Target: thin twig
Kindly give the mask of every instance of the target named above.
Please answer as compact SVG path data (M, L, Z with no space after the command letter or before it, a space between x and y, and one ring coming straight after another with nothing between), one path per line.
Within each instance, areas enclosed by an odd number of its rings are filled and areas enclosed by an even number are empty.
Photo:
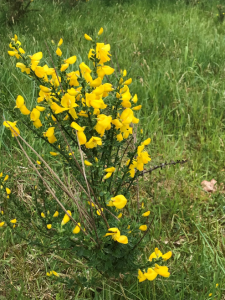
M100 242L97 232L95 221L95 219L93 215L92 203L92 199L91 199L89 186L86 175L85 169L83 156L80 144L77 133L77 132L75 129L76 133L77 139L80 155L82 164L83 172L83 176L84 176L87 187L88 192L88 196L90 200L90 209L93 222L93 225L96 237L99 243L100 243ZM102 212L100 207L100 213Z
M91 227L92 225L87 217L87 216L89 217L88 213L84 207L79 204L78 205L78 201L76 201L75 197L71 199L75 200L74 201L78 209L79 214L80 216L80 220L82 220L82 216L84 217L89 224ZM48 172L46 172L44 168L41 167L43 166L39 166L45 174L46 175L62 190L71 198L72 191L70 191L71 193L70 195L67 190L62 186L51 176L50 175ZM86 230L87 230L86 226L85 228L85 223L81 221ZM91 228L87 227L89 228L87 229L91 232ZM86 212L86 216L85 214Z
M79 225L67 211L66 209L56 196L42 176L35 165L31 160L22 146L19 141L18 137L16 136L15 136L18 143L21 149L28 160L30 164L41 179L43 183L47 189L63 210L68 217L78 226L85 235L88 235ZM91 236L90 238L91 240L96 243L96 242Z
M157 165L153 167L152 166L149 170L141 172L142 173L138 174L138 176L142 176L143 174L150 173L155 170L160 168L162 169L166 166L170 165L183 164L187 162L188 162L187 158L186 160L180 160L172 161L168 163L166 162L159 165Z

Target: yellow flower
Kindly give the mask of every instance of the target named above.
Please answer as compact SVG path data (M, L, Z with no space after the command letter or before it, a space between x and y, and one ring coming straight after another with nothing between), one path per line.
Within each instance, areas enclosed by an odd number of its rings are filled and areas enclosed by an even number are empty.
M82 225L79 222L78 225L73 229L73 231L72 231L74 234L78 234L80 232L80 226ZM78 225L79 225L79 226Z
M6 175L3 181L7 181L9 177L10 176Z
M42 211L41 216L43 218L45 218L45 215Z
M62 72L66 70L69 66L69 64L67 63L63 64L62 63L60 70Z
M95 204L93 203L91 203L92 207L95 207ZM90 205L90 201L88 201L89 206Z
M103 29L102 26L98 32L98 35L101 35L103 33Z
M111 174L110 172L106 174L103 178L103 180L105 180L111 177L112 173Z
M146 231L147 229L147 225L142 225L138 228L142 231Z
M132 99L132 102L135 103L137 103L138 99L138 98L136 93Z
M43 56L42 52L37 52L39 53L36 53L31 56L30 57L31 61L40 61L41 60Z
M90 81L89 85L92 87L97 87L101 86L102 82L102 79L99 77L94 80Z
M61 225L64 225L70 221L70 219L68 215L66 214L65 214L63 219L61 223ZM70 210L67 210L67 212L71 217L72 214Z
M7 195L11 194L11 190L8 188L6 188L6 191Z
M148 211L144 213L143 212L142 216L146 217L150 215L150 211Z
M102 141L101 138L97 137L93 137L95 136L91 137L91 139L85 144L86 148L92 149L93 148L99 146L97 145L101 146L102 145Z
M157 276L158 274L154 269L150 268L148 268L147 273L144 273L144 275L149 281L153 281Z
M128 85L132 83L132 78L130 78L124 82L124 85Z
M61 37L58 43L58 47L62 45L63 43L63 39Z
M118 142L119 140L119 142L123 140L123 137L121 133L116 136L117 140Z
M95 130L99 133L102 138L103 134L104 136L105 130L110 130L111 128L111 124L112 118L111 116L107 116L103 114L99 114L97 118L97 123L95 127Z
M139 268L138 272L138 276L139 282L142 282L146 280L147 279L141 270Z
M116 168L115 170L115 167L111 167L103 170L106 172L111 172L111 173L115 172Z
M69 57L69 58L64 60L65 63L70 64L74 64L76 62L77 58L76 56L71 56L73 57Z
M76 131L77 129L77 134L80 145L82 145L86 144L87 141L86 136L84 133L85 127L80 127L76 122L72 122L71 125L71 127L75 129Z
M48 276L50 277L52 275L52 271L48 272L47 271L46 276Z
M3 227L5 223L6 222L1 222L0 225L0 227Z
M40 85L39 88L40 88L42 92L46 93L50 93L51 91L51 89L42 85Z
M40 128L42 125L41 121L39 120L41 119L37 119L37 120L33 122L33 124L36 128Z
M92 38L86 34L84 34L85 39L89 41L92 41Z
M164 277L169 277L170 275L170 273L168 271L168 267L164 266L160 266L157 264L155 264L155 266L154 271L158 274Z
M136 106L131 109L137 111L140 110L142 107L142 105L138 105L140 106Z
M84 163L86 166L92 166L92 163L88 162L90 161L85 160Z
M30 118L32 122L33 120L33 122L38 120L40 117L40 111L35 108L33 108L33 110L31 111Z
M150 144L151 140L151 138L150 138L146 139L146 140L142 142L142 145L146 146L146 145Z
M62 52L60 48L57 48L56 53L59 57L60 56L62 55Z
M117 218L121 218L123 214L121 212L117 217Z
M100 60L99 63L100 65L106 63L104 62L110 61L110 57L108 57L112 55L110 54L109 53L110 49L110 45L108 44L105 45L104 43L96 43L96 55L99 60Z
M111 200L109 202L108 206L114 206L118 209L120 209L124 208L127 202L127 199L122 195L118 195L115 197L111 198Z
M47 224L47 228L50 229L52 228L52 225L51 224Z
M59 213L57 210L53 215L53 217L58 217Z
M163 255L161 251L157 248L155 248L155 251L150 255L149 260L150 261L152 261L155 257L156 259L162 257L164 261L168 260L172 255L172 252L170 251L166 253Z
M96 214L100 216L101 214L101 210L103 213L103 208L100 209L102 210L98 209L97 209L96 213L98 213Z
M113 240L123 244L127 244L128 242L128 238L126 236L122 235L120 235L120 232L118 228L109 228L108 231L108 233L106 233L105 237L108 236L110 236L111 235Z
M59 274L56 272L52 270L52 274L57 277L59 277Z
M216 286L216 288L220 285L217 283Z
M110 75L116 70L112 68L112 67L104 65L100 65L102 66L98 66L97 69L97 73L100 78L101 78L102 80L105 75Z
M214 294L210 293L209 296L210 297Z
M16 126L17 121L13 122L8 121L4 121L3 124L5 127L10 129L12 136L13 137L20 135L20 131L19 130Z
M47 137L49 142L50 144L51 142L51 144L57 141L57 140L54 134L55 127L52 127L48 128L48 130L44 133L44 137Z
M10 221L13 225L14 224L18 221L15 219L14 219Z
M49 153L53 156L56 156L60 154L55 152L51 152Z

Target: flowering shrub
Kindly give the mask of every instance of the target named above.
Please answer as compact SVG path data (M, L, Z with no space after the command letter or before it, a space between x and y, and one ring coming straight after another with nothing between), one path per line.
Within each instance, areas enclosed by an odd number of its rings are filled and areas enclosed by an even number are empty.
M4 125L12 134L37 176L33 178L32 202L36 210L31 210L30 206L19 200L18 194L5 187L6 178L1 184L3 196L1 226L10 225L10 217L15 230L23 237L23 232L29 233L27 239L55 253L59 249L66 249L86 261L89 267L93 267L106 277L117 277L121 274L138 274L139 281L153 280L158 276L169 277L168 267L161 265L172 256L171 250L165 254L156 248L148 259L140 256L146 245L146 238L150 228L150 212L148 205L132 199L131 189L151 159L146 148L151 142L150 138L144 139L143 133L138 141L134 141L133 128L140 120L134 115L140 108L137 95L131 95L129 86L132 82L132 78L127 78L126 70L121 71L117 75L114 69L106 64L111 60L110 45L98 42L99 36L104 32L102 27L94 39L85 33L84 38L92 44L88 55L89 65L83 62L77 63L77 56L64 58L62 50L64 40L60 39L55 52L58 63L54 64L50 50L51 66L40 63L43 57L42 51L28 56L16 36L11 40L9 54L17 59L16 67L37 83L38 91L37 103L32 107L21 95L17 96L15 109L11 113L16 120L4 120ZM43 153L38 153L22 137L20 123L23 123L42 144ZM47 274L66 282L65 276L60 277L60 270L51 269ZM27 154L27 148L38 158L34 159ZM31 226L35 229L35 233L29 234ZM83 281L76 277L77 285Z

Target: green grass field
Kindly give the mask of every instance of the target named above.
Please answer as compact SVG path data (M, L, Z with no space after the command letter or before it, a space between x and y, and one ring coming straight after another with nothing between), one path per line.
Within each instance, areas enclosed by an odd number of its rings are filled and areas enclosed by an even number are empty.
M151 166L167 161L179 159L188 159L186 164L173 166L154 172L140 180L140 197L148 201L151 211L156 217L150 233L154 236L154 243L147 245L148 249L158 248L173 250L173 256L168 264L172 275L167 279L163 278L152 282L139 283L135 276L132 281L123 280L123 291L117 283L99 279L99 286L91 290L69 291L62 285L53 284L45 275L46 262L54 259L63 265L69 272L75 269L79 272L89 272L84 265L79 265L74 257L68 257L63 251L60 258L42 253L25 243L19 244L15 235L11 232L0 231L0 299L55 299L59 300L76 299L115 299L192 300L225 299L225 196L224 182L225 178L224 150L225 136L225 23L219 22L217 15L217 5L224 2L208 0L187 4L183 1L150 0L128 1L91 0L73 7L51 0L35 0L33 6L37 11L31 12L12 27L1 25L0 38L1 42L0 63L0 100L12 108L18 94L22 94L28 103L35 101L36 96L33 92L32 83L15 68L15 60L7 55L10 38L16 33L28 54L43 51L45 57L49 56L44 42L58 41L62 36L64 40L64 49L68 49L69 55L77 55L78 59L86 60L89 44L83 37L85 33L91 35L102 27L104 28L103 42L111 44L112 67L128 70L129 76L134 78L130 90L138 94L139 100L143 107L139 114L145 135L152 138L149 150L152 159ZM0 170L15 170L19 165L27 166L26 159L13 150L17 143L9 137L8 132L0 124ZM213 193L204 192L200 184L204 180L209 181L214 178L217 182L217 191ZM30 134L25 132L24 137L33 144ZM1 112L5 117L10 118L7 110ZM41 151L35 143L37 151Z

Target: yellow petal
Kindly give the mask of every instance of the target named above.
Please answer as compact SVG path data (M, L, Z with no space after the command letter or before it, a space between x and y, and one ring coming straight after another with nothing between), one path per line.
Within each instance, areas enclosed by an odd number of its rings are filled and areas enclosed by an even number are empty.
M16 100L16 108L21 108L24 104L24 98L20 95L19 94Z
M63 39L61 37L58 43L58 46L61 46L63 43Z
M70 221L70 219L68 215L66 214L65 214L63 219L61 223L61 225L64 225ZM71 217L72 214L70 210L67 210L67 212Z
M128 244L128 238L126 236L122 235L115 240L118 242L124 244Z
M59 213L57 210L53 215L53 217L58 217Z
M42 112L47 108L40 106L36 106L36 109L40 111L41 112Z
M90 161L85 160L84 163L86 166L92 166L92 163L88 162Z
M80 229L81 224L79 222L78 225L73 229L73 231L72 231L74 234L78 234L80 232L81 229ZM78 226L79 225L79 226Z
M6 175L3 181L7 181L9 177L10 176Z
M7 195L11 194L11 190L8 188L6 188L6 191Z
M104 31L102 27L101 27L99 31L98 30L98 35L101 35L103 32Z
M77 58L76 56L71 56L73 57L68 57L70 58L63 60L66 62L64 63L73 64L76 62Z
M148 211L144 213L143 212L142 216L146 217L150 215L150 211Z
M15 219L14 219L10 221L13 225L14 224L18 221Z
M130 78L124 82L124 85L128 85L132 83L132 78Z
M91 37L86 34L84 34L85 39L89 41L93 40L92 39Z
M29 111L25 105L24 105L20 108L20 112L24 115L29 115L30 113L30 109Z
M51 152L49 153L53 156L56 156L60 154L55 152Z
M147 225L142 225L138 228L142 231L146 231L147 229Z
M62 52L60 48L57 48L56 53L59 57L60 56L62 55Z
M111 177L112 173L111 174L110 172L106 174L103 178L103 180L105 180Z

